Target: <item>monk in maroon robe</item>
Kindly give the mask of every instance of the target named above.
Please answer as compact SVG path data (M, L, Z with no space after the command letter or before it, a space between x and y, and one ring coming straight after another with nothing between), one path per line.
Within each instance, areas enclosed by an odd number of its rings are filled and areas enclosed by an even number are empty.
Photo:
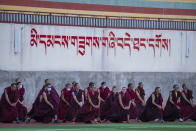
M113 85L112 90L109 94L104 103L104 108L105 112L104 117L102 114L102 119L105 120L110 120L110 116L112 119L113 114L115 114L115 112L113 113L114 110L112 109L115 109L118 105L119 107L118 100L119 99L118 96L117 88L118 87L114 86Z
M138 111L136 107L135 99L136 95L134 90L132 89L134 89L134 85L131 83L129 83L128 86L127 93L129 94L131 103L130 110L130 119L136 119L136 118L138 115Z
M136 121L139 122L140 120L139 121L139 116L142 114L146 104L145 96L145 92L143 88L143 83L141 82L139 82L138 86L135 91L136 95L135 100L137 110L137 114Z
M128 123L130 123L130 107L132 103L132 101L131 101L129 93L127 93L127 88L125 87L123 87L121 92L119 94L119 104L120 110L119 110L120 112L119 113L120 117L119 115L119 120L124 121L122 120L127 120Z
M121 112L121 108L119 104L119 94L117 90L117 87L115 86L113 86L112 91L111 90L110 94L105 101L105 104L109 105L108 106L106 114L104 118L103 119L108 121L115 122L121 122L123 118L120 119L118 118L122 116L118 114Z
M109 90L108 86L106 86L106 82L102 82L101 85L100 89L99 87L101 100L102 101L104 102L110 92L110 88Z
M86 89L88 88L84 89L84 104L87 103L88 103L88 89Z
M117 87L113 87L113 90L111 94L108 99L109 102L108 102L111 107L108 114L106 115L105 119L110 121L113 122L121 122L125 120L129 123L129 119L130 113L129 115L130 105L131 105L129 93L126 92L126 87L123 87L120 93L117 93L116 88Z
M72 92L72 96L73 98L70 103L70 105L68 109L67 118L67 120L71 121L71 123L74 123L76 120L79 113L81 109L84 104L84 99L83 90L80 89L80 87L79 83L75 83L74 87L74 91Z
M182 94L181 101L181 107L180 114L181 118L185 119L183 120L191 119L191 118L194 119L194 118L191 117L193 117L194 109L195 111L195 106L193 102L193 100L192 91L188 88L189 87L185 84L182 85L183 90L181 94Z
M95 84L91 82L90 84L89 82L88 95L88 102L85 102L85 103L81 110L80 111L79 115L78 116L78 121L87 122L93 122L91 123L95 122L93 120L97 118L97 123L101 123L100 116L100 95L99 90L96 90Z
M27 113L27 109L24 105L23 103L24 99L24 95L25 91L24 84L23 86L21 82L18 82L17 85L19 93L19 100L16 106L17 106L18 113L18 117L20 121L25 121L25 120Z
M17 107L16 105L17 105L19 98L19 94L17 86L15 83L12 83L10 87L5 88L4 92L1 97L0 104L0 122L7 122L5 123L10 122L17 121L17 123L19 123Z
M73 96L72 98L72 93L74 90L75 89L70 86L72 85L68 83L65 85L65 89L64 87L61 92L61 96L59 106L59 113L58 118L61 120L63 120L63 122L67 121L66 116L67 118L67 113L68 109L70 106L70 101L71 103Z
M140 121L141 120L144 122L153 121L153 120L157 122L158 121L163 122L163 109L162 105L163 99L161 94L161 90L160 87L156 87L154 92L151 95L147 101L147 103L143 112L140 117Z
M180 101L181 97L181 93L182 92L178 91L179 87L178 85L174 85L173 88L172 92L171 90L170 92L168 100L165 107L163 116L165 121L176 121L174 120L179 119L180 122L184 121L182 120L184 119L180 118L180 108L181 104Z
M28 116L26 120L26 123L29 123L32 115L36 112L37 112L37 108L38 110L37 106L39 105L40 101L40 97L42 94L45 89L46 91L45 87L47 87L44 85L49 84L50 84L50 80L49 79L45 79L45 83L41 89L40 90L34 102L33 103L31 110L27 113L27 117ZM55 89L52 90L57 91ZM53 88L55 87L50 87Z
M60 99L59 98L58 94L56 94L56 91L53 86L53 89L51 84L46 84L44 87L44 89L41 95L40 94L39 103L37 106L37 110L33 112L33 115L32 113L31 118L36 120L38 122L48 123L52 121L54 118L54 123L58 123L57 117L58 111L58 107ZM29 120L28 124L30 122Z
M105 104L105 101L108 96L110 92L110 88L109 90L108 86L106 86L106 82L102 82L101 85L100 89L99 87L100 95L101 103L100 107L101 111L101 118L102 120L105 116L107 111L108 106L109 105Z
M83 118L85 117L86 113L90 112L89 111L89 108L90 104L88 98L88 93L94 85L94 83L92 82L90 82L88 87L84 89L84 104L80 111L79 112L78 116L77 117L77 121L83 122Z

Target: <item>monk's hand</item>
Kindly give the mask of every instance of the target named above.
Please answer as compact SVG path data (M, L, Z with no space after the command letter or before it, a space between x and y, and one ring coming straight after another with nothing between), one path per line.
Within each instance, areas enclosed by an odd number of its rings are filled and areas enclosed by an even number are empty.
M98 109L99 107L99 105L95 105L94 108Z
M176 105L176 108L180 110L180 106Z
M133 106L136 107L136 106L135 102L132 102Z
M49 106L53 109L54 109L54 106L52 105Z
M13 106L16 106L16 103L12 103L9 105Z
M81 102L79 105L81 109L82 105L83 106Z
M145 101L142 101L142 105L145 106L146 105Z
M71 105L67 102L66 101L67 106L69 106Z
M17 101L22 105L23 105L23 101L19 101L21 100Z
M84 103L80 102L77 104L81 107L84 105L82 104Z
M127 106L123 108L126 110L129 110L129 107Z
M162 108L159 104L157 107L161 110Z

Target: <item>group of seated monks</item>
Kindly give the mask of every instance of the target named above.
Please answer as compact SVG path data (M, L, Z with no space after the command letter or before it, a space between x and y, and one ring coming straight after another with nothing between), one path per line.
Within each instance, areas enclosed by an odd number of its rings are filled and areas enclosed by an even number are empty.
M6 123L15 121L18 123L23 122L30 123L32 119L38 122L48 123L51 122L58 123L63 122L76 123L74 122L97 123L101 123L109 121L112 122L122 122L127 121L129 124L131 119L135 119L137 123L141 121L143 122L154 121L159 122L170 121L174 121L178 120L180 122L190 119L196 122L196 108L193 101L192 91L188 88L186 84L182 84L182 90L180 93L178 84L173 86L173 90L169 92L169 96L166 104L163 108L163 100L160 87L156 87L154 91L146 101L145 96L145 92L142 81L139 83L137 88L135 90L133 84L129 82L128 87L123 87L119 93L117 87L113 86L111 91L106 85L106 82L102 82L100 87L96 89L94 82L90 82L88 87L83 90L80 87L79 83L74 82L71 84L67 83L61 92L60 98L57 92L48 79L46 79L43 88L39 92L32 106L32 109L27 113L27 109L23 103L25 90L24 86L21 82L17 80L16 83L12 83L10 87L5 88L0 101L0 122Z

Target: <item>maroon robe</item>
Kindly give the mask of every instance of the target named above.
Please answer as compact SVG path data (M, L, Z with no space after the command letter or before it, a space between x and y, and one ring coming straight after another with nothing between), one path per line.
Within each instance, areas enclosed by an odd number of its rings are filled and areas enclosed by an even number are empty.
M60 100L58 95L55 89L53 87L52 89L49 93L46 88L43 92L45 92L48 100L53 106L54 108L53 110L45 101L43 97L42 99L37 106L37 108L36 112L33 113L31 117L33 119L34 119L39 122L47 123L52 121L52 118L53 120L56 114L57 116L58 112L58 108L59 102Z
M140 100L137 96L137 94L135 98L136 107L138 112L137 115L140 116L144 110L145 106L143 106L141 101ZM142 99L144 99L145 95L145 92L143 88L137 87L135 91L136 92L137 91Z
M2 95L0 103L0 122L11 122L15 121L18 116L18 113L17 108L18 107L9 105L5 97L5 89L6 91L8 96L11 103L13 103L17 102L19 98L19 93L17 88L14 92L13 90L12 92L11 87L7 87L6 89L5 87L4 93Z
M152 94L147 101L145 108L143 112L140 117L140 120L144 122L151 121L152 121L156 119L162 119L163 111L164 110L160 109L152 103ZM161 106L162 106L163 99L161 94L158 94L158 96L155 92L153 93L155 96L155 103Z
M70 105L67 112L69 112L67 114L67 118L66 119L70 121L71 120L74 118L77 118L78 115L81 109L81 108L78 104L77 102L76 104L76 102L73 98L70 103ZM80 102L82 102L82 98L83 90L79 89L79 91L75 91L77 90L73 91L76 96L77 100Z
M181 107L180 114L181 118L191 117L191 116L193 113L195 108L190 105L182 96L181 98ZM193 99L192 92L191 90L187 90L187 91L186 93L183 89L182 93L183 92L188 100Z
M196 121L196 105L193 112L194 113L190 116L190 120L191 119L194 121Z
M105 89L102 87L99 88L100 92L100 97L104 100L105 100L110 92L110 90L107 86Z
M105 118L107 120L114 122L121 122L125 120L126 120L127 116L128 115L130 111L128 110L124 110L121 106L119 102L119 94L121 95L122 103L125 107L129 105L130 97L128 93L123 94L121 91L118 95L118 93L114 95L115 94L111 94L109 98L110 105L111 107L109 112Z
M136 107L134 107L131 103L130 110L130 119L135 119L138 115L138 111ZM136 91L127 89L127 93L129 94L130 98L130 100L134 100L136 96L135 92Z
M125 107L129 105L130 100L130 96L129 93L126 92L124 95L122 92L120 92L122 100L122 103ZM126 120L128 114L129 115L130 114L130 110L124 110L120 105L119 103L120 109L120 113L122 117L122 120ZM119 118L120 120L120 117Z
M90 101L86 101L82 108L81 109L79 113L77 121L84 122L88 122L95 119L96 117L100 117L100 108L97 109L92 106L89 102ZM92 102L94 105L98 105L99 99L98 97L99 95L98 91L95 91L93 94L92 91L89 90L88 93L89 97L90 97Z
M17 105L18 115L19 120L20 120L24 121L27 114L27 108L22 104L21 105L18 101ZM23 85L21 89L18 89L19 93L19 99L22 103L24 100L24 97L25 89Z
M119 95L118 93L114 94L113 91L107 99L106 98L106 102L108 105L108 111L105 117L104 118L104 119L114 122L119 122L123 121L126 117L127 115L127 111L126 111L123 109L122 108L119 103ZM123 100L125 100L124 98Z
M113 109L115 109L115 106L118 106L118 93L114 94L113 92L110 92L109 96L107 97L103 105L103 109L105 110L104 114L101 114L101 119L105 119L109 120L110 116L114 116L112 115L116 113L113 113Z
M37 106L39 105L40 101L40 97L43 93L44 89L44 85L39 92L33 104L31 109L27 114L27 116L31 117L36 111L37 113L37 108L38 110Z
M59 108L59 112L58 117L60 120L66 120L68 108L70 107L61 99L63 98L60 98ZM63 92L64 98L67 102L68 100L69 105L71 101L73 97L72 98L72 93L74 89L72 87L69 92L67 89L68 88L63 88L61 92L62 94Z
M100 97L105 101L108 96L110 92L110 90L107 86L105 89L102 87L99 88L100 92ZM101 119L103 119L107 113L107 107L108 105L104 103L106 102L101 102L100 108L101 112L100 115L101 113Z
M178 104L178 99L181 98L181 92L177 91L176 93L173 89L173 91L171 91L172 100L174 103L173 105L170 101L170 97L169 97L164 110L163 117L165 121L175 121L175 120L180 118L180 110L175 106L179 106L180 108L181 104L179 102ZM177 96L176 94L177 92Z

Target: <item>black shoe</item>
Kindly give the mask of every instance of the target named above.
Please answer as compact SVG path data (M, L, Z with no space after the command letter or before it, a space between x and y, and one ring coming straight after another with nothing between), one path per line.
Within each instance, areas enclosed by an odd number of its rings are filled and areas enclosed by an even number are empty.
M184 122L185 121L189 119L189 116L182 118Z
M65 123L67 120L64 119L62 122L63 123Z
M160 123L164 123L165 121L162 119L160 119Z
M59 121L58 120L54 120L53 123L59 123Z
M18 125L20 122L20 120L17 119L16 122Z
M139 117L136 117L136 122L139 123L140 121Z
M25 121L26 124L29 124L31 119L32 118L27 117Z

